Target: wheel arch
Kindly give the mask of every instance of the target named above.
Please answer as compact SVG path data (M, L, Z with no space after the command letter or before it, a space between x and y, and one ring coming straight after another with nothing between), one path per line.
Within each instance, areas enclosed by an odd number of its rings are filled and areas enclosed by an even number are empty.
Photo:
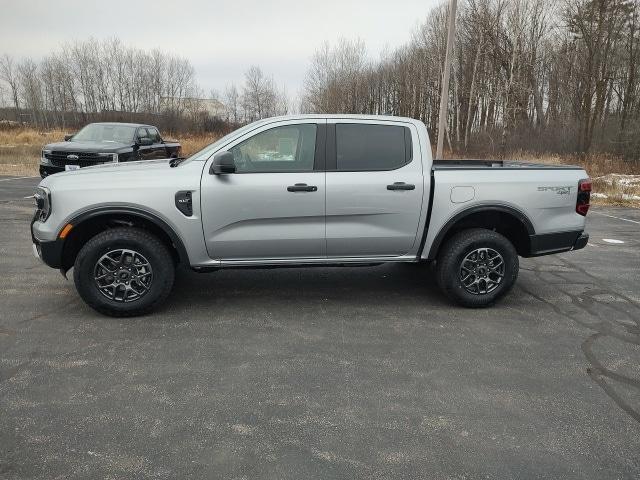
M530 237L536 233L533 224L525 214L516 208L506 205L477 205L459 212L445 223L432 242L427 259L432 260L436 259L443 244L456 233L462 230L472 228L484 228L496 231L510 240L520 256L527 256L531 249Z
M110 228L125 226L138 227L149 231L158 237L169 249L176 263L189 264L188 254L183 242L179 236L170 225L156 214L140 208L124 206L104 206L86 211L65 222L73 226L64 240L61 253L61 269L65 272L71 268L79 251L88 240L97 234Z

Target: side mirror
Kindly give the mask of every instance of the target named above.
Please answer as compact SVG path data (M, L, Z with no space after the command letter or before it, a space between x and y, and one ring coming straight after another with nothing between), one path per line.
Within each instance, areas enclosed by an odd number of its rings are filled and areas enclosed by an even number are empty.
M149 146L153 144L153 140L151 138L147 137L142 137L138 139L137 144L141 146Z
M73 138L74 135L72 134L68 134L64 135L64 141L68 141L72 138Z
M221 152L215 155L209 173L214 175L227 174L232 174L236 172L236 168L233 153L226 151L225 152Z

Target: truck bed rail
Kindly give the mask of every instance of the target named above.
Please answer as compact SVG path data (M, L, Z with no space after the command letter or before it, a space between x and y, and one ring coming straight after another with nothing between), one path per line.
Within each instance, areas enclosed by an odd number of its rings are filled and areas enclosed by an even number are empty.
M518 170L582 170L582 167L569 165L559 165L501 160L433 160L433 170L464 170L487 169Z

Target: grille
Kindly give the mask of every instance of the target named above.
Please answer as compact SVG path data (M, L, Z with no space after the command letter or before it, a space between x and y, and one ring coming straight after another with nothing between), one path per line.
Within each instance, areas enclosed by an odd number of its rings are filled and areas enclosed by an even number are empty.
M87 152L71 152L53 151L50 153L46 153L45 157L50 160L52 165L58 167L63 167L68 164L77 165L84 167L103 163L112 162L112 157L110 154L106 156L103 154ZM78 155L78 160L70 160L66 158L70 155Z

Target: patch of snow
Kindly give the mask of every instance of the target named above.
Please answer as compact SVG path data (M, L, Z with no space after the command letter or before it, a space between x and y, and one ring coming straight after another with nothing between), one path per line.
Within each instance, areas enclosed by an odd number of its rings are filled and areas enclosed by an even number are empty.
M592 198L605 199L613 198L615 199L619 199L627 201L640 201L640 195L628 194L623 193L619 195L609 195L599 192L593 192L591 195Z
M627 187L630 186L640 186L640 175L611 174L606 175L594 178L593 180L598 180L611 185L616 184Z
M637 195L623 194L622 197L623 200L627 200L640 201L640 195Z

